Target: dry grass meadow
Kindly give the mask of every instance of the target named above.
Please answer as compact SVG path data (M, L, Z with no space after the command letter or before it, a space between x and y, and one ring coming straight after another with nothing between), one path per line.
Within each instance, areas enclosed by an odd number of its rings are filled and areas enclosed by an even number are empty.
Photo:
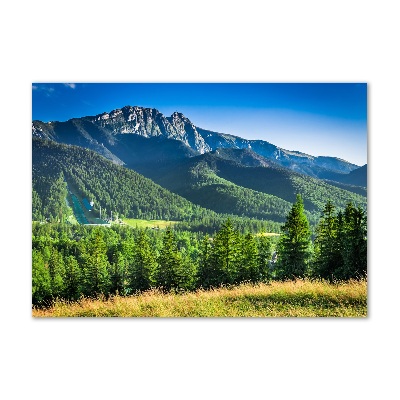
M211 290L199 290L195 292L178 294L170 293L163 293L155 290L128 297L117 296L107 299L82 299L78 302L70 303L60 301L55 303L51 308L45 309L34 308L32 312L33 317L367 317L367 281L354 281L338 284L330 284L326 282L303 280L286 282L273 282L269 284L245 284L231 288L222 288Z

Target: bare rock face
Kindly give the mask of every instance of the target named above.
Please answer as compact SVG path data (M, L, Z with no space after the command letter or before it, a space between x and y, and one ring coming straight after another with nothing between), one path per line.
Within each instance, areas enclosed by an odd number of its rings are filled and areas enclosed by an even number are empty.
M134 134L148 138L153 137L164 136L165 138L179 140L194 150L202 154L210 150L209 146L205 142L203 138L197 131L196 127L192 124L190 120L180 113L174 112L168 119L156 109L148 108L126 106L121 109L114 110L109 113L104 113L91 119L92 123L110 131L113 135Z

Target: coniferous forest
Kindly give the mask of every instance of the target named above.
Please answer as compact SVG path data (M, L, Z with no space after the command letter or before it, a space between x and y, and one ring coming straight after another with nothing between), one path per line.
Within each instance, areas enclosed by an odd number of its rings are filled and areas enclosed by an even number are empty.
M280 236L267 236L263 234L241 233L231 220L227 219L213 236L202 233L169 228L165 231L133 228L115 225L108 228L56 223L33 223L32 254L32 293L34 305L43 306L51 304L54 299L77 300L83 297L91 297L133 294L153 288L175 292L190 291L200 288L216 288L222 285L235 285L245 282L269 282L273 280L295 280L300 278L325 279L331 282L365 278L367 274L367 224L365 212L349 203L344 212L336 212L331 203L327 203L316 230L314 242L305 213L302 197L298 195L282 227Z

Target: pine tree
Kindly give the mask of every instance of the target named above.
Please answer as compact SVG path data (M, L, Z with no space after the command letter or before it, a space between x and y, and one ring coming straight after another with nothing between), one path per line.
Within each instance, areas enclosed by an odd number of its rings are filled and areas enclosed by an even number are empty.
M296 202L293 205L288 215L285 224L281 227L282 233L278 245L277 277L281 279L290 279L303 278L307 275L311 257L311 234L308 221L304 211L304 205L301 195L298 194Z

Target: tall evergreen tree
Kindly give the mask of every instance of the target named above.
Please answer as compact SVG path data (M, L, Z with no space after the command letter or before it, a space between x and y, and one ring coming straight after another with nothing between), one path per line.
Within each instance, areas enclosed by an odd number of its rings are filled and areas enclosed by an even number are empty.
M242 242L241 257L241 261L238 272L239 276L239 281L245 281L256 282L261 280L262 276L260 269L259 258L257 243L254 237L251 233L247 233L244 237Z
M182 257L177 246L176 240L171 229L167 228L163 238L162 247L158 259L158 264L156 272L156 280L157 286L162 288L164 290L168 291L172 289L180 289L185 288L187 281L187 277L184 270L184 265Z
M358 279L367 276L367 217L365 212L360 207L356 208L351 202L346 207L344 214L344 231L343 254L344 261L342 270L338 271L339 278L344 279Z
M271 277L271 273L270 269L272 254L272 242L271 238L262 234L258 239L257 248L258 246L258 261L259 269L261 277L260 280L264 281L268 281Z
M152 248L151 248L148 236L145 230L140 230L134 251L133 261L129 271L129 287L134 291L138 291L147 290L154 286L155 281L154 276L156 268L156 263Z
M48 269L45 265L43 258L40 252L34 249L32 253L32 305L43 305L50 301L52 297L52 290L51 279L50 274Z
M123 253L117 250L115 250L112 256L112 262L109 267L110 287L110 293L123 295L126 294L127 287L126 274L127 276L126 265L126 261L125 257Z
M76 259L73 255L68 255L65 259L65 297L69 300L78 300L82 292L82 286L81 281L82 277L81 274L81 270Z
M210 236L206 235L205 236L202 241L201 246L198 274L197 285L200 287L206 288L215 287L219 285L219 277L214 268L214 264L212 261L212 248Z
M241 260L241 255L240 236L238 231L234 229L233 224L229 218L222 226L215 236L211 262L214 263L212 267L220 284L232 284L238 282L238 267Z
M65 294L65 267L63 258L62 254L54 246L51 250L50 260L48 264L52 287L52 294L54 298L63 298Z
M336 277L336 271L343 265L342 248L342 234L338 220L334 213L334 206L329 200L324 209L319 223L316 229L316 237L314 243L314 275L321 278L330 280L332 282Z
M303 278L307 275L312 253L311 250L311 233L308 221L304 211L304 205L301 195L298 194L296 202L293 205L288 215L285 224L281 227L282 233L278 245L277 277L281 279L290 279Z
M109 268L109 261L106 253L107 249L103 236L104 234L101 228L98 228L94 230L92 235L88 237L87 253L85 258L84 271L84 280L85 294L88 296L97 296L101 294L107 295L110 287Z

